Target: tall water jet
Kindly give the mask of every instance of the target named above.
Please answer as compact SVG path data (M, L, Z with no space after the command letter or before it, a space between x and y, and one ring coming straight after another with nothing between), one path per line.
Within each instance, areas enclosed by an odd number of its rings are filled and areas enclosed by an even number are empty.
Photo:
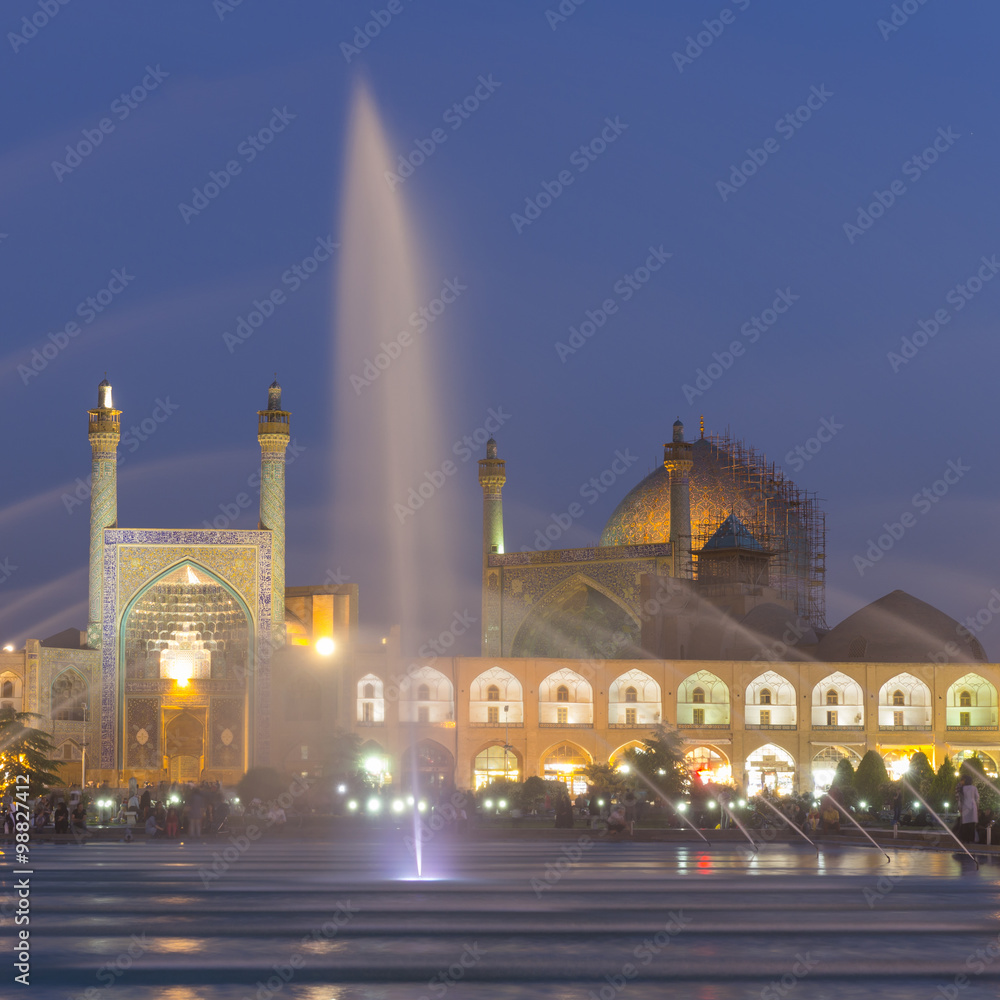
M336 298L334 510L335 552L349 548L355 557L348 572L379 605L375 613L387 624L400 624L404 650L415 650L439 635L455 612L453 542L449 511L457 505L460 486L449 487L451 472L443 472L455 434L444 434L439 416L443 396L437 375L446 368L442 338L445 320L436 318L423 330L420 314L441 290L438 275L430 286L418 262L426 266L428 255L424 241L416 242L404 205L404 190L387 182L395 161L367 83L358 79L353 90L346 147L347 157L341 203L340 243Z

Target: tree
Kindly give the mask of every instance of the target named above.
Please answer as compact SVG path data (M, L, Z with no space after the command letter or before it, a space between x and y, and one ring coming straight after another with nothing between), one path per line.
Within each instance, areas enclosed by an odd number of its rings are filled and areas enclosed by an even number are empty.
M911 757L905 779L913 789L926 800L929 794L935 778L934 772L926 755L922 751L918 751Z
M589 784L613 796L622 795L629 790L634 791L638 780L630 765L626 763L623 770L621 764L617 769L609 764L594 763L587 766L582 770Z
M530 776L520 786L517 798L518 805L523 812L529 814L543 808L545 797L549 792L547 782L538 776Z
M26 776L28 780L27 792L31 797L41 794L47 786L61 783L54 769L58 765L52 756L53 747L48 734L29 725L30 720L42 718L34 712L15 712L11 707L0 709L0 800L9 793L26 787L23 783L17 784L17 776Z
M338 729L333 731L327 738L323 750L325 768L323 773L335 779L351 779L362 769L361 755L362 739L355 734Z
M867 808L874 812L880 811L884 804L889 783L889 779L882 756L876 750L870 750L864 755L854 775L854 787L860 802L864 802Z
M853 805L856 796L855 785L855 772L849 758L843 756L838 763L831 786L831 792L836 792L835 796L842 805Z
M946 756L930 786L928 800L932 808L936 810L944 809L953 809L955 805L956 775L950 757Z
M684 744L679 732L660 722L652 734L643 741L643 746L630 748L622 756L624 761L637 772L639 784L647 786L651 785L668 797L672 797L684 792L690 782L690 775L684 761Z
M265 803L275 800L284 792L288 791L293 782L290 778L273 768L269 767L254 767L247 771L240 779L236 786L241 802L248 806L255 798Z

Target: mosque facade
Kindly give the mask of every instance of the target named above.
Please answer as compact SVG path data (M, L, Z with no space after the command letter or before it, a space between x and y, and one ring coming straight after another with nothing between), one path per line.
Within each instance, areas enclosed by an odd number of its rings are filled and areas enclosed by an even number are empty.
M372 643L360 638L356 585L285 587L285 459L291 424L276 380L256 418L261 455L259 524L255 530L129 529L118 525L116 469L121 416L106 380L87 419L92 468L88 621L86 631L71 630L0 653L0 705L38 713L57 748L65 780L217 780L231 785L251 766L266 765L319 778L333 773L341 734L359 737L364 766L378 781L402 788L473 787L498 779L540 775L582 790L585 765L613 761L664 722L681 732L691 766L706 778L786 791L825 787L842 756L855 762L874 748L898 771L918 748L934 763L975 753L1000 763L999 665L990 663L972 630L903 591L893 591L829 629L823 611L824 527L819 504L744 444L717 435L687 442L679 420L664 448L664 464L630 491L609 519L598 545L589 548L505 551L502 502L507 467L492 439L478 468L483 499L481 620L453 624L451 639L471 626L480 630L480 656L408 659L397 628Z

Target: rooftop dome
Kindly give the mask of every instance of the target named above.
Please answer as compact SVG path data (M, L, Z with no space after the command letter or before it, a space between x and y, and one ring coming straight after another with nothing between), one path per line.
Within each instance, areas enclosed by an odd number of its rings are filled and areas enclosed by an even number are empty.
M724 436L710 436L692 442L690 484L692 547L695 557L729 515L734 515L762 549L774 553L770 568L770 585L794 604L796 613L816 626L824 626L824 570L825 532L822 515L815 497L799 489L753 448ZM617 506L605 526L599 543L604 546L668 542L670 533L669 473L661 465L634 487Z
M943 612L901 590L895 590L862 608L844 620L820 640L817 654L822 661L830 662L854 660L876 662L985 662L986 656L981 644L958 622Z
M746 660L810 660L814 658L818 638L812 627L787 608L773 603L766 603L755 606L731 631L728 647L724 654L727 659Z

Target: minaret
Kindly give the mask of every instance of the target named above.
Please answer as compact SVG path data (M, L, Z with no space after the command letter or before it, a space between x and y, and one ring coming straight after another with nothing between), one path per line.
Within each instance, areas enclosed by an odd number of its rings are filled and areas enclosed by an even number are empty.
M271 531L272 535L272 639L279 644L283 643L285 632L285 451L289 442L290 426L290 412L281 409L281 388L276 379L268 388L268 405L266 410L258 411L258 439L261 449L261 484L259 529Z
M486 656L501 656L500 587L500 569L488 567L489 555L504 552L502 502L502 489L506 481L505 461L497 458L497 442L491 437L487 443L486 458L479 461L479 481L483 491L483 569L482 592L482 636L481 655Z
M87 645L94 649L101 647L103 619L103 595L104 529L117 526L117 449L120 437L120 411L113 408L111 386L106 377L99 385L98 407L88 411L88 435L92 450L90 544L89 565L89 605L87 635Z
M691 444L684 442L684 427L679 418L673 425L673 440L664 446L664 465L670 476L670 536L675 578L692 579L692 569L691 550L692 546L689 475L693 464Z

